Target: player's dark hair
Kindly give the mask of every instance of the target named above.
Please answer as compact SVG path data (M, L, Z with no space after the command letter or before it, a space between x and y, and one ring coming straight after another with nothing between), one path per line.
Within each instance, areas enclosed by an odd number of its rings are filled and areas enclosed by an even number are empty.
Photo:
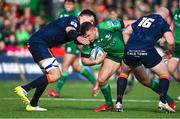
M81 24L80 31L80 35L85 35L87 31L89 31L91 28L96 27L94 25L89 22L85 22Z
M75 0L66 0L63 2L71 2L75 3Z
M82 11L79 16L87 15L88 16L93 16L94 18L94 25L97 25L98 22L96 14L92 11L88 9L86 9Z

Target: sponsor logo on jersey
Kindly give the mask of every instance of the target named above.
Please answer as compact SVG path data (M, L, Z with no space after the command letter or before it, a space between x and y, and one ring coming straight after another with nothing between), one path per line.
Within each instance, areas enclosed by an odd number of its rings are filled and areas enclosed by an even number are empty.
M71 21L71 23L70 24L76 28L77 27L77 23L75 21Z
M118 25L118 20L112 20L112 26Z
M109 34L104 37L109 41L112 37L113 36Z

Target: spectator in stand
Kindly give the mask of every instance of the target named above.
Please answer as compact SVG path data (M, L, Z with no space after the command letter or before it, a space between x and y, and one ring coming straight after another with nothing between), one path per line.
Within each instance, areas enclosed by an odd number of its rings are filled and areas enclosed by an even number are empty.
M5 45L14 45L15 43L14 39L13 42L11 42L10 37L11 37L15 36L13 34L13 33L10 20L9 19L5 19L4 22L4 26L2 32L3 36L3 40L5 43ZM11 36L12 34L13 36Z
M94 3L93 5L94 1L92 0L83 0L80 2L81 6L81 10L87 9L94 10L93 7Z
M108 12L109 8L113 8L117 11L120 18L127 20L132 19L137 19L145 15L157 10L160 6L168 7L172 14L178 5L178 0L127 0L76 0L79 4L80 2L81 10L82 10L86 8L90 9L96 12L99 18L100 22L105 20L108 19ZM1 1L0 4L0 38L5 42L5 46L10 45L15 45L15 44L13 36L13 33L15 37L16 30L20 30L18 25L23 22L25 23L25 26L27 30L30 35L35 31L45 24L45 23L41 18L41 16L33 16L29 8L25 8L27 9L21 11L20 7L17 5L10 4ZM45 3L41 2L42 5L50 5ZM3 18L3 22L1 22L2 20ZM9 42L13 41L13 43Z
M98 21L99 23L104 21L104 20L108 18L107 15L108 17L108 10L107 10L105 5L104 5L102 0L98 0L100 1L95 2L94 6L94 10L98 17Z
M37 16L35 20L35 23L33 27L34 27L34 31L36 31L40 29L41 27L45 25L45 22L41 17Z
M24 12L23 21L27 21L32 24L34 25L35 23L35 17L32 15L31 14L30 8L26 8Z
M108 18L112 20L114 20L120 17L119 16L119 15L116 9L112 8L108 10L109 13Z
M0 41L0 55L4 54L4 50L5 44L1 39Z
M24 23L20 24L20 30L19 28L16 32L17 46L25 46L30 36L28 32Z
M116 9L117 7L117 3L116 5L117 1L118 0L104 0L104 3L107 9L111 9L112 8Z

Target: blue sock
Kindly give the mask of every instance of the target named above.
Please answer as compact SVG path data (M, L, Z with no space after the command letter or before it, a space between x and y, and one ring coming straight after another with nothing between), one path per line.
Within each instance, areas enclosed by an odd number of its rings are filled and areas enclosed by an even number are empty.
M161 102L166 103L166 99L167 93L169 86L169 80L167 79L161 78L159 82L159 86L160 100Z
M122 77L119 77L117 81L117 101L115 102L120 102L122 105L122 100L124 93L124 92L126 88L127 83L127 79Z
M35 106L34 107L38 105L38 102L40 97L46 88L48 84L43 84L45 85L39 86L37 87L34 95L33 96L32 100L30 102L31 106Z
M36 87L46 85L48 84L48 81L45 75L44 75L40 77L27 84L23 86L21 86L24 90L28 92L30 90L34 88L38 88Z
M31 106L35 107L36 105L37 107L38 103L40 97L46 88L48 84L48 81L45 75L44 75L40 77L35 80L24 86L21 87L27 91L31 90L32 88L36 88L36 90L31 101L30 102Z

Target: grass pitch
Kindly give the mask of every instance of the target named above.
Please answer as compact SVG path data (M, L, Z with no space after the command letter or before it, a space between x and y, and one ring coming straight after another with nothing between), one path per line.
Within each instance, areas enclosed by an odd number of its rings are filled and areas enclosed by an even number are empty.
M176 101L177 106L176 113L172 113L160 112L158 111L157 107L159 96L147 88L138 83L135 84L132 91L128 94L124 96L124 102L123 104L124 112L120 113L120 112L111 111L99 113L95 113L94 109L104 103L103 97L101 93L96 97L92 97L91 94L92 85L90 83L83 81L67 81L62 90L62 98L53 98L49 97L45 94L43 94L39 103L40 106L48 109L48 112L25 112L25 106L15 94L13 88L19 85L26 84L23 82L16 82L8 81L6 82L0 82L0 118L180 118L180 101ZM180 96L180 85L176 82L170 82L169 94L176 99L179 94ZM110 82L111 87L113 100L115 101L116 95L116 84L114 80ZM47 89L53 88L56 84L50 84ZM33 91L29 92L29 97L32 97Z

